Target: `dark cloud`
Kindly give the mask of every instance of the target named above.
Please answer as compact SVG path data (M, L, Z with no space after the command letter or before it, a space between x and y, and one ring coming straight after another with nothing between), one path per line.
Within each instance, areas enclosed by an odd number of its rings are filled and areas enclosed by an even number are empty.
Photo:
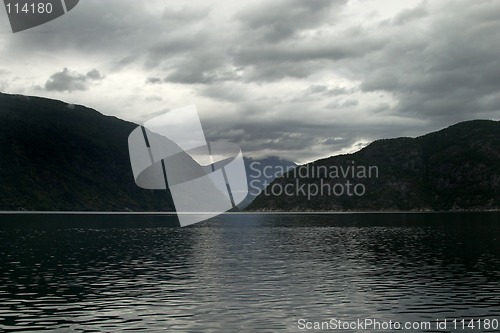
M45 85L47 91L83 91L103 77L97 70L85 74L59 69L70 64L59 65L62 58L83 54L79 68L98 68L109 73L124 73L128 83L138 81L133 92L150 113L163 107L155 97L158 83L174 99L162 101L165 107L180 107L168 103L203 103L207 113L216 111L217 116L207 117L203 124L212 139L228 140L238 143L248 152L258 154L276 154L297 160L330 155L377 138L420 135L463 120L479 118L500 119L500 1L436 0L419 3L396 14L378 16L364 9L370 2L339 0L284 0L241 3L194 1L184 8L177 2L150 1L146 7L143 2L118 0L86 0L64 17L13 38L2 37L2 66L19 55L36 54L38 60L61 56L46 63L52 66L39 83L55 71ZM23 75L25 82L35 81L28 69ZM16 84L12 74L7 72L9 87ZM148 114L134 115L137 119L148 118ZM137 86L145 91L141 97ZM0 89L4 79L0 76Z
M67 15L59 19L38 27L28 33L16 35L17 38L9 39L9 47L20 50L24 49L52 51L56 50L60 52L77 49L96 54L112 54L130 50L132 45L140 48L149 38L145 40L142 34L145 28L159 24L144 19L149 16L147 9L142 3L128 2L125 6L123 0L108 0L104 3L97 0L86 0Z
M97 69L94 69L90 71L86 74L87 79L90 80L100 80L104 78Z
M294 1L263 2L242 10L235 16L242 26L241 30L209 31L205 26L201 29L184 30L182 34L169 36L150 49L148 53L147 66L152 67L162 66L166 71L165 81L174 83L193 84L208 84L236 80L247 82L280 80L285 77L304 78L323 66L320 60L356 56L365 52L365 48L375 47L369 40L367 45L359 45L364 42L352 35L346 36L352 41L347 45L340 41L332 45L326 45L320 39L297 44L292 37L304 30L326 23L331 24L331 12L345 4L347 0L318 0L306 1L292 0ZM201 21L205 17L199 12L192 16ZM183 24L188 25L192 17L183 19ZM276 45L277 40L283 41L283 44Z
M432 122L435 128L463 120L481 117L494 118L499 116L500 106L498 101L500 82L500 44L494 41L500 40L500 3L496 1L480 1L472 3L465 1L461 1L452 6L448 6L430 16L424 26L410 26L406 29L385 27L387 33L392 34L392 43L387 45L375 58L367 58L365 64L353 70L356 77L362 80L361 89L366 92L383 91L390 93L397 99L398 105L393 111L398 114L423 119ZM420 7L413 11L406 11L395 18L414 17L428 11ZM413 41L408 41L413 32Z
M211 12L207 9L192 9L186 6L177 9L178 3L167 2L163 4L163 9L157 11L158 2L146 5L142 2L117 0L107 0L103 2L99 0L86 0L70 13L59 19L35 28L28 33L19 34L14 38L9 38L7 47L18 54L22 54L33 50L50 53L56 50L61 53L77 51L105 57L108 64L118 70L125 68L135 62L141 62L150 67L158 66L166 54L176 54L192 51L193 47L203 41L203 37L196 37L196 31L204 31L203 25L204 19ZM193 33L193 38L188 38Z
M244 44L231 50L231 55L236 66L244 67L248 73L244 78L249 81L262 81L267 82L280 80L286 78L306 78L313 74L330 69L338 69L333 65L342 60L350 60L361 59L383 49L390 41L387 36L372 35L359 28L350 28L321 38L317 37L266 44Z
M234 135L234 128L229 128L221 124L207 123L207 138L211 141L224 141L229 140L237 142L246 153L254 153L262 150L273 151L284 151L295 152L303 150L315 143L318 139L316 135L311 135L310 130L306 130L303 126L294 122L284 121L283 123L269 124L265 124L258 122L252 122L246 123L237 128L239 135ZM291 130L294 126L296 130Z
M304 92L307 94L320 94L326 96L336 96L346 94L353 92L353 89L349 89L340 87L332 88L326 85L313 84Z
M281 156L298 161L306 161L318 156L330 156L334 152L341 152L347 149L358 149L371 140L367 138L382 138L387 137L387 133L393 133L393 136L405 136L409 133L416 135L424 134L426 129L411 122L401 125L394 129L394 124L390 122L374 123L369 126L360 127L358 123L337 123L327 122L323 124L319 122L309 123L305 114L303 119L290 120L282 117L280 122L264 121L250 118L238 123L238 134L234 135L235 128L228 123L224 123L221 119L203 122L208 141L228 141L236 142L241 146L245 154L254 155Z
M76 72L70 70L65 68L60 72L54 73L48 80L45 84L45 89L48 91L52 91L69 92L88 89L89 84L93 82L102 80L103 78L98 70L94 69L90 71L86 74L80 74Z
M147 54L146 63L146 68L155 68L165 63L169 64L188 63L193 59L195 60L202 57L205 52L209 50L209 44L211 39L207 32L193 31L185 31L181 29L182 33L174 31L154 43L144 52Z
M298 93L293 95L289 100L290 102L299 103L304 103L306 102L311 103L321 101L330 101L332 98L351 94L357 90L355 87L349 88L334 86L323 84L311 84L308 88L304 89Z
M402 12L395 16L393 20L391 20L391 23L397 25L403 25L408 23L409 22L420 19L428 15L428 11L426 8L424 3L420 4L422 5L410 9L404 10Z
M230 80L235 80L239 78L239 76L235 68L228 67L224 57L208 51L205 53L195 53L184 56L184 60L179 61L174 68L171 69L169 73L165 78L166 83L167 82L189 84L208 84L216 82L222 82Z
M379 50L387 44L388 40L375 38L367 38L367 36L362 36L366 31L352 33L347 31L342 38L326 45L323 40L313 40L299 44L293 43L284 43L266 46L253 46L249 48L243 48L239 50L235 54L237 61L243 64L281 63L286 62L298 63L303 61L310 62L318 60L323 60L336 61L348 58L358 58L366 55L371 52Z
M332 8L335 7L336 9L347 2L346 0L310 0L306 1L298 0L287 1L279 0L277 1L268 1L255 4L243 11L237 16L245 30L267 41L276 42L292 37L301 30L315 27L323 23L326 18L330 18Z

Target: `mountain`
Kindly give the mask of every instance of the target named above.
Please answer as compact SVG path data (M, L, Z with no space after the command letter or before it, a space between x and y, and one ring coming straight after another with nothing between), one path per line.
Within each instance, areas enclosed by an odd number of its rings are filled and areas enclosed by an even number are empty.
M255 211L308 211L423 210L479 210L500 209L500 121L474 120L456 124L445 129L416 138L402 138L379 140L372 143L356 153L331 157L300 166L274 181L262 194L257 197L247 209Z
M103 115L93 109L48 99L4 94L0 94L0 211L18 210L41 211L175 211L170 191L156 191L141 189L135 184L131 168L128 149L128 136L138 125L117 118Z
M326 210L427 210L500 209L500 122L477 120L457 124L446 129L417 138L402 138L376 141L357 153L332 157L297 167L294 163L276 158L256 159L245 158L250 194L241 206L251 203L247 210L319 211ZM103 115L92 109L49 99L0 93L0 210L59 211L175 211L170 191L141 190L135 183L129 159L128 136L138 125L117 118ZM337 195L334 190L347 189L346 181L351 181L351 188L363 193ZM298 190L292 196L272 190L286 187ZM186 156L183 160L194 173L199 166ZM311 195L311 191L321 188L333 190L327 195ZM278 175L288 170L285 176L272 180ZM263 188L263 193L253 200Z
M270 156L272 157L259 158L254 158L244 157L244 162L247 175L248 190L248 194L244 201L238 206L245 209L260 193L269 184L277 177L278 177L297 166L295 163L278 157Z

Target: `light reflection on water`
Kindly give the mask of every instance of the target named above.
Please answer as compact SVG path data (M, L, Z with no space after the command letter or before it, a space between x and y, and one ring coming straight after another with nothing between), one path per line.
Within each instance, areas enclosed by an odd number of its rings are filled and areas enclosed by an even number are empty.
M40 227L12 226L0 228L0 331L24 331L28 330L106 332L124 331L199 332L296 332L298 318L324 321L333 318L349 320L368 318L398 321L433 321L438 318L500 318L500 215L496 213L470 214L354 214L332 215L226 215L190 228L154 227L119 227L107 228L105 224L93 228L51 226L47 223Z

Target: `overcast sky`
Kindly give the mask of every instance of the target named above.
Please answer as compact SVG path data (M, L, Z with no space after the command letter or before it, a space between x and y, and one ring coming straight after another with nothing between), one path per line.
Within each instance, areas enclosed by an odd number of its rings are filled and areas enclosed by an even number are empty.
M420 135L468 119L500 119L500 0L438 0L421 1L405 0L298 0L234 1L208 0L174 1L82 0L78 6L66 15L40 27L14 34L10 31L4 7L0 8L0 91L48 97L92 107L105 114L140 123L166 111L192 104L197 105L208 139L212 141L226 140L239 144L247 156L273 155L300 162L357 150L368 142L381 138Z

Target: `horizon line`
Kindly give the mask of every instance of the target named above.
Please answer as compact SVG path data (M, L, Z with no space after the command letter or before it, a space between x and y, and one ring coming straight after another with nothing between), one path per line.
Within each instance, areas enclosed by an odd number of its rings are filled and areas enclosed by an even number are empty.
M312 215L357 214L409 214L432 213L471 213L494 212L500 212L498 209L493 209L489 210L442 210L436 211L430 210L408 211L403 210L383 211L315 211L293 212L275 211L277 212L261 212L257 211L243 212L226 212L212 216L215 217L222 215ZM212 214L215 212L134 212L112 211L0 211L0 215L14 214L23 215L21 214L32 215L36 214L47 215L51 214L58 215L65 215L63 214L74 215L78 214L85 215L169 215L173 216L178 215L203 215Z

